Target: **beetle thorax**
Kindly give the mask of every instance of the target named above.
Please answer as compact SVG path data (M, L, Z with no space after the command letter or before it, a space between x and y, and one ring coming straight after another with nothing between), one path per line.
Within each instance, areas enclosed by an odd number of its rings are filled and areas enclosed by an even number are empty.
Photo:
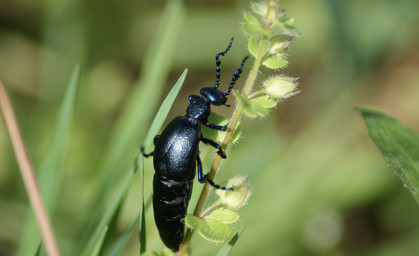
M208 116L209 116L211 112L210 103L206 98L197 96L190 96L189 99L190 103L186 111L186 116L195 120L199 120L202 122L207 122Z

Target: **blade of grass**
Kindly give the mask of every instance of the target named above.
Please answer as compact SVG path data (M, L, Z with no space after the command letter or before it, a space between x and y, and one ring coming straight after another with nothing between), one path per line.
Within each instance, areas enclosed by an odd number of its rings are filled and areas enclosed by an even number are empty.
M118 196L109 210L106 211L98 225L93 233L90 237L86 247L84 247L83 252L76 255L83 255L87 256L91 254L96 249L95 245L96 246L101 238L104 229L112 224L116 220L115 216L116 216L119 210L122 203L125 199L133 178L137 171L141 153L138 153L132 165L129 173L120 191ZM100 248L101 250L104 248Z
M147 148L151 145L155 136L160 130L163 124L166 119L169 112L178 94L184 83L188 71L186 68L184 71L177 81L174 86L166 97L159 109L148 131L144 141L144 147Z
M376 110L362 107L358 107L358 109L361 113L367 126L369 135L381 152L387 163L398 177L402 180L403 183L413 195L419 205L419 133L411 129L389 116Z
M116 182L120 180L120 170L125 170L138 149L138 143L142 141L147 129L149 122L154 112L150 110L156 107L163 91L173 60L176 44L185 16L185 8L182 0L173 0L168 2L161 16L161 21L155 37L151 40L150 47L147 51L144 60L144 64L140 73L141 75L135 83L134 88L121 112L120 117L115 124L115 128L111 133L109 142L100 167L100 175L97 179L98 188L96 196L92 200L91 208L92 216L87 224L86 232L81 239L81 249L85 246L85 241L87 241L91 235L90 231L94 229L103 212L110 193L112 193Z
M168 1L162 14L162 20L157 32L150 44L150 49L148 50L144 59L144 63L140 78L135 83L134 88L122 111L113 131L110 137L109 143L103 159L102 170L104 182L101 183L103 187L98 196L99 207L94 208L101 209L102 200L107 198L103 192L109 191L109 182L114 183L118 177L114 176L120 174L114 170L120 170L126 166L135 154L138 148L138 142L143 141L148 125L155 113L151 110L156 108L158 104L165 87L165 83L170 71L179 35L185 19L185 8L182 0Z
M45 248L49 255L54 256L60 255L59 251L49 218L47 214L36 179L33 166L31 162L22 137L11 103L1 80L0 81L0 110L14 150L24 184L32 207L39 225Z
M142 162L142 167L141 171L142 175L141 183L141 208L139 220L140 221L139 230L139 255L142 255L146 250L146 245L147 247L146 240L146 227L145 214L144 195L144 162Z
M133 163L129 174L126 181L122 187L120 194L112 207L106 213L95 230L82 254L83 255L89 255L89 253L97 242L100 237L101 232L105 226L113 226L117 220L116 216L125 198L131 184L132 179L137 171L138 167L142 154L139 152L136 157ZM153 137L154 137L153 133L157 133L161 128L183 84L187 74L187 70L185 70L180 77L163 102L153 122L153 125L151 126L146 138L149 142L150 145ZM142 181L144 176L142 172Z
M60 182L61 167L63 160L69 136L72 116L78 88L80 80L80 65L76 65L70 78L64 98L59 111L55 129L48 151L38 171L38 179L41 192L47 211L51 214L53 211L58 193L56 192ZM39 242L40 238L39 229L32 213L29 213L26 218L23 230L19 244L26 246L20 246L16 255L28 255L33 252Z
M143 211L139 213L137 217L120 236L109 251L105 252L105 255L109 256L113 256L120 255L120 252L130 237L135 227L137 227L138 222L146 212L149 208L151 204L152 199L151 195L147 200ZM145 235L145 231L143 235L142 236L142 231L140 227L140 237Z
M245 227L246 226L242 226L238 232L229 240L217 254L216 256L227 256L231 251L242 233L244 231Z
M100 234L99 238L96 242L92 251L89 256L95 256L99 255L102 250L104 243L106 237L108 233L108 228L109 227L105 226Z

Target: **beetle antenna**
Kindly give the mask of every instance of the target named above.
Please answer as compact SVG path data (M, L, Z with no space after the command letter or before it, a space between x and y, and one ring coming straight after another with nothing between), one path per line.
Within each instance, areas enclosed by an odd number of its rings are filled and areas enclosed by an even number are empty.
M236 80L239 78L241 73L242 73L242 69L247 59L251 57L248 54L242 61L239 67L234 73L231 81L230 82L229 88L225 93L225 95L229 95L231 91L232 90Z
M219 59L220 56L225 56L230 49L232 45L234 38L235 37L232 37L226 49L223 51L217 54L216 55L216 82L214 88L218 88L219 86L220 75L221 67L221 61Z

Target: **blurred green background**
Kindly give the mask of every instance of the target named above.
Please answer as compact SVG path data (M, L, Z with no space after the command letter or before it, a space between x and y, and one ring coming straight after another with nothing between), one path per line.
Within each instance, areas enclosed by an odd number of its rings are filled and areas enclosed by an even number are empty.
M240 225L247 226L231 255L416 255L419 251L419 209L413 198L385 163L378 150L368 137L361 117L353 108L358 105L366 105L383 110L414 129L419 131L419 2L415 0L352 0L282 0L281 4L305 35L295 41L289 54L290 65L279 73L299 78L301 93L283 103L266 119L242 119L243 133L240 143L230 148L217 182L237 174L248 174L253 193L250 201L241 211ZM0 0L0 75L10 94L35 169L41 165L50 144L59 108L71 73L76 63L81 63L82 73L70 135L57 186L55 207L51 214L58 242L63 255L77 255L78 248L89 235L89 224L94 213L104 211L128 173L129 167L161 101L184 69L190 69L185 84L169 116L183 115L187 105L187 96L215 82L214 54L224 49L232 35L236 39L233 48L223 60L222 86L227 86L230 76L246 52L246 40L239 30L243 9L249 9L249 1L134 1L130 0L114 1L60 1ZM0 255L20 255L30 207L3 122L0 127ZM134 220L139 209L140 183L137 176L124 206L115 238ZM192 241L193 255L212 255L221 248L195 235ZM148 249L160 251L162 247L150 211L147 216ZM150 160L145 163L145 197L150 194L153 171ZM134 255L138 249L137 232L133 233L122 255ZM203 146L204 163L207 171L214 155ZM237 88L241 87L249 69L247 65ZM262 69L261 81L272 73ZM230 110L214 109L219 113L230 115ZM140 87L145 85L151 88L145 95ZM146 80L148 74L161 80ZM199 192L201 185L196 184L195 192ZM136 104L143 104L141 109L135 109ZM165 19L172 21L161 27Z

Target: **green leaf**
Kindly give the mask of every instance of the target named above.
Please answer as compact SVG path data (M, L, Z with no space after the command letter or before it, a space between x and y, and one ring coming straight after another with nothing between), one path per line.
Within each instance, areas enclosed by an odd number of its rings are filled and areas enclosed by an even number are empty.
M131 181L136 172L138 168L139 161L142 155L139 151L136 158L133 163L129 174L120 192L119 196L112 207L107 211L105 216L103 216L101 221L96 228L94 234L90 238L88 244L84 250L82 255L88 255L88 253L91 249L93 245L98 238L99 233L103 226L109 226L116 221L116 217L120 206L123 202L125 198L127 191L131 185ZM187 71L185 70L162 104L156 116L150 129L159 130L167 116L168 112L174 101L180 89L183 84ZM150 145L153 137L154 137L153 133L149 131L146 140L148 140ZM145 240L141 243L145 245ZM145 226L143 231L145 233Z
M385 159L387 163L393 170L396 175L401 179L403 183L413 195L418 204L419 202L419 133L411 129L389 116L376 110L362 107L358 107L358 109L361 113L367 126L369 135L374 142L378 147Z
M175 84L169 93L166 97L159 109L149 129L145 138L144 143L145 148L149 147L152 143L154 138L158 133L167 117L168 114L178 94L184 83L188 71L186 68Z
M243 225L238 232L230 239L216 255L217 256L227 256L231 251L237 241L242 233L243 233L245 227Z
M115 192L113 188L115 183L121 181L121 172L115 170L125 170L129 165L135 155L140 143L143 142L150 123L155 115L155 110L159 105L175 57L178 41L186 16L184 1L180 0L175 0L167 2L160 16L161 18L156 32L151 40L143 60L146 65L142 65L140 75L134 84L129 96L121 110L118 114L118 118L110 135L108 143L103 155L102 161L99 165L102 167L99 171L100 175L97 180L98 187L96 197L91 200L95 203L87 211L92 211L92 216L90 222L90 226L86 229L91 230L103 213L105 208L109 202L109 200ZM84 240L84 242L92 234L87 233Z
M225 224L231 224L237 222L240 217L240 215L238 213L228 209L220 207L214 210L208 215L204 218L208 219L212 219L217 220Z
M252 99L248 99L237 93L233 91L233 95L235 96L237 101L241 104L243 108L243 112L250 118L254 118L258 116L262 117L266 117L269 113L269 109L277 105L278 99L273 99L265 95L257 97Z
M143 155L139 152L136 158L133 163L129 173L116 199L113 203L109 209L107 209L105 215L102 216L101 220L95 229L95 230L89 239L86 247L84 247L83 252L79 255L90 255L95 248L101 238L102 233L105 228L115 224L117 219L116 217L124 200L129 189L134 176L138 168L139 157Z
M203 125L202 124L201 129L204 138L209 138L220 143L224 140L227 131L220 131L213 129L211 129ZM208 119L208 123L218 125L224 125L228 124L228 119L225 117L214 112L211 112L211 113ZM242 129L241 124L239 121L238 123L232 137L231 142L232 143L236 143L240 137Z
M141 209L139 221L140 221L139 234L139 249L140 255L146 251L146 224L145 213L144 194L144 161L142 161L141 172L141 200L140 205L141 203Z
M282 59L278 58L275 56L270 55L265 58L262 64L268 68L273 69L279 69L283 68L287 66L288 62L286 59Z
M220 186L229 187L234 186L234 190L216 190L216 193L219 197L219 201L228 208L232 210L237 210L246 204L251 194L251 190L248 184L244 182L248 176L236 176L231 178L226 182L220 183Z
M99 255L102 250L102 249L104 245L103 243L104 243L108 230L108 226L104 227L102 231L99 236L99 237L94 245L93 249L89 255L90 256L95 256Z
M243 15L243 17L246 23L253 25L256 25L261 27L261 24L256 16L253 15L249 12L244 12Z
M255 36L251 36L249 39L248 44L248 50L251 54L252 56L256 57L259 51L260 43L259 38Z
M273 99L271 98L267 95L262 95L264 96L257 97L253 99L251 99L251 103L252 102L258 106L262 107L260 108L270 109L276 106L278 102L278 100L277 99Z
M73 71L63 100L59 110L54 132L47 154L38 171L38 177L37 177L43 200L50 215L55 207L57 194L60 184L60 177L62 170L61 166L64 158L69 136L75 101L80 80L80 65L76 65ZM26 219L22 229L23 233L20 235L21 239L19 244L26 246L19 246L19 249L16 255L30 255L39 243L40 237L38 225L31 212Z
M149 252L145 252L144 254L141 254L141 256L158 256L160 255L156 252L152 251L147 251Z
M160 255L161 256L176 256L176 254L171 250L167 248L164 248Z
M217 243L221 243L226 242L230 238L232 234L232 230L230 226L219 221L214 219L202 218L197 217L192 215L186 215L185 219L185 223L189 228L194 229L205 239L209 241Z

